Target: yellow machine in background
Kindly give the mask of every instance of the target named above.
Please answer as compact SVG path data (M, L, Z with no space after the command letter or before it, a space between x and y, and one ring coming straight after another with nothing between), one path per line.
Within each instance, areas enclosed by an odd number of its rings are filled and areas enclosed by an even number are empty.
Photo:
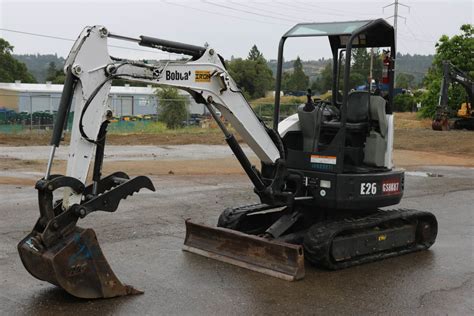
M473 114L472 109L472 107L470 103L465 102L461 104L461 108L459 109L457 113L457 117L462 118L471 118Z
M440 94L439 103L435 117L432 123L432 129L443 131L451 129L449 128L458 129L463 129L474 130L474 113L471 106L473 104L474 86L474 80L467 74L461 71L448 61L443 61L443 77ZM461 104L461 108L456 113L457 118L450 125L450 112L448 109L448 90L449 84L454 82L460 84L465 90L468 96L469 102L465 102Z

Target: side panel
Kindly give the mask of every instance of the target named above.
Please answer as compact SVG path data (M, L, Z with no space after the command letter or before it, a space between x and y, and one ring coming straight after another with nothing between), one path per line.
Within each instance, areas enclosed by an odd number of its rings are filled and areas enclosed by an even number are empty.
M366 210L398 204L403 196L404 188L404 170L398 170L369 174L335 174L320 172L311 172L295 170L290 170L294 172L304 173L303 184L308 188L307 195L313 196L319 207L342 210Z
M386 114L388 127L387 138L387 147L385 155L385 167L389 169L393 168L393 152L394 132L394 115L390 114Z

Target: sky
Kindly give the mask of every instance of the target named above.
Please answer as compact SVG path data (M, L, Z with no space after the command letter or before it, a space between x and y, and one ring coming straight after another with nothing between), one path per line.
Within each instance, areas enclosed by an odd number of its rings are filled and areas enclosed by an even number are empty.
M393 6L385 7L394 0L353 1L265 0L250 1L246 0L141 0L135 1L111 0L83 1L73 0L50 1L34 0L0 0L0 37L10 42L16 54L56 54L66 57L72 45L72 41L47 38L12 32L8 30L39 34L74 40L86 25L104 25L113 33L134 37L145 35L202 46L206 42L225 58L246 57L255 43L267 59L276 59L279 39L286 31L298 22L317 22L359 20L385 18L393 24ZM460 24L473 23L474 7L472 0L446 0L442 1L424 0L400 0L399 15L404 16L398 20L398 51L402 53L419 54L434 54L436 41L443 34L450 36L459 33ZM299 56L306 61L331 56L327 38L305 38L300 39L289 39L285 47L285 59L290 60ZM137 44L110 39L108 44L126 47L131 49L109 47L109 51L112 56L139 59L151 59L170 58L170 54L137 46Z

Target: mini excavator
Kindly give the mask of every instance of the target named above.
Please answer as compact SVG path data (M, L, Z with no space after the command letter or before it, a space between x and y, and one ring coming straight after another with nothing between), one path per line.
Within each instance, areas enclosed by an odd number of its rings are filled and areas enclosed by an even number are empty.
M103 26L86 27L75 42L64 66L66 78L51 141L51 151L45 174L36 184L40 215L32 231L18 245L19 254L26 269L35 277L53 284L80 298L103 298L142 293L133 287L122 283L114 274L103 254L93 230L77 226L78 221L96 211L115 212L121 200L142 189L155 190L151 180L143 175L131 179L125 172L116 172L106 176L101 175L108 124L114 114L106 103L112 80L116 78L178 88L188 92L197 103L204 104L224 134L226 141L254 187L261 203L225 209L219 217L217 228L186 220L185 250L288 280L301 279L304 275L304 259L318 266L329 269L340 269L429 248L434 243L437 233L437 220L430 212L407 209L381 209L400 202L404 189L404 172L392 166L393 130L392 100L395 57L394 30L384 19L363 21L297 24L282 36L279 46L273 126L269 127L257 116L226 69L224 59L213 49L145 36L133 38L111 33ZM288 38L327 36L333 55L333 76L332 91L342 91L342 98L335 92L329 101L314 100L308 93L307 102L298 107L297 113L280 121L280 98L284 44ZM390 87L387 96L374 95L369 91L349 91L352 52L355 48L385 47L391 51L385 72ZM107 44L109 38L128 41L167 52L188 55L188 60L147 63L108 56ZM66 175L51 174L51 168L69 111L74 113ZM218 117L219 111L260 160L260 168L253 166L231 131ZM93 158L92 181L88 184L86 178ZM53 193L61 188L63 193L60 199L54 200Z
M435 116L432 122L432 130L447 131L452 127L454 129L461 129L474 130L474 112L471 107L474 103L474 79L467 73L460 70L450 62L445 60L442 63L443 76L440 89L439 103L436 110ZM451 125L449 121L450 113L448 105L449 98L448 91L450 84L458 84L465 89L467 99L466 102L462 103L456 114L456 118L452 121Z

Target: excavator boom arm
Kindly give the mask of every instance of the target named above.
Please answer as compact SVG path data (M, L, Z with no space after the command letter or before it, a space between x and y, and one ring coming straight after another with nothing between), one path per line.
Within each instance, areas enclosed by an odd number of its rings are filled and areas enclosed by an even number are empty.
M99 139L99 131L102 124L113 114L107 102L112 79L118 78L176 88L189 92L197 102L205 104L211 113L215 113L212 106L218 109L263 163L269 165L275 164L281 157L280 151L270 136L266 127L255 114L238 87L225 68L222 59L213 49L157 39L143 36L137 39L111 34L102 26L93 26L85 29L78 38L65 63L65 72L74 78L75 84L70 99L73 103L70 110L75 112L72 130L67 168L67 176L75 178L85 183L90 164ZM167 61L151 64L140 61L114 58L108 55L107 42L109 37L137 42L143 46L148 46L171 52L192 55L192 59L187 61ZM71 191L66 191L63 204L65 207L79 202L80 196ZM255 171L249 170L247 157L237 157L242 164L241 159L246 160L247 166L243 166L259 191L263 189L263 183L259 183L255 176ZM59 142L53 143L52 157ZM59 113L66 115L68 111L60 109ZM231 147L239 145L235 142L228 143ZM69 105L66 102L59 107ZM225 132L227 139L230 135ZM221 128L225 128L221 123Z

